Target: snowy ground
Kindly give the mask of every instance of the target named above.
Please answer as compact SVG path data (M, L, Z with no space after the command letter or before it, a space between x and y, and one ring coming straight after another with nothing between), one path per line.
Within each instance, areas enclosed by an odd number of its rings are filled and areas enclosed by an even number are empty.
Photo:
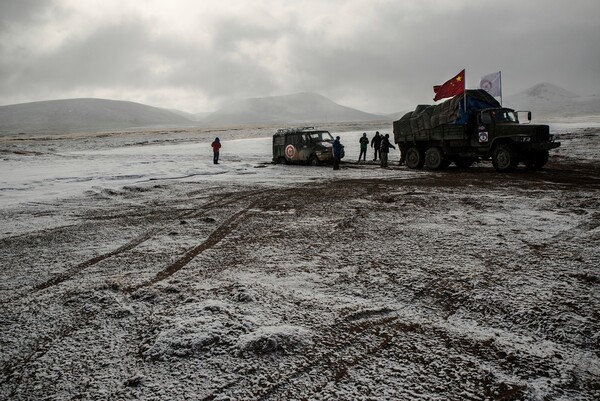
M497 174L488 162L465 171L451 168L443 172L413 171L403 167L379 168L374 164L346 163L341 170L270 164L270 130L141 132L47 138L0 138L0 306L0 399L23 400L327 400L595 400L600 399L600 127L586 124L553 126L562 143L544 171ZM358 155L358 141L362 128L340 133L349 160ZM221 165L212 165L209 143L216 134L224 139Z

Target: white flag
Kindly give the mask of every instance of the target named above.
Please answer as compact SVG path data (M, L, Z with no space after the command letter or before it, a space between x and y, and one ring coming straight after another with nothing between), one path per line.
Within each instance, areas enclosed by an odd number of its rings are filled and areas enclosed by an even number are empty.
M497 72L486 75L481 78L480 85L480 89L487 91L491 95L495 97L498 96L502 96L501 79L501 72Z

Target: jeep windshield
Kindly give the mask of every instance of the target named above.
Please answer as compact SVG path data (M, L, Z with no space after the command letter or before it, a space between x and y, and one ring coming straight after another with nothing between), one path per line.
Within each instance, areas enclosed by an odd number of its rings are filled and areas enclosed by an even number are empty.
M333 138L331 134L327 131L323 131L319 132L315 132L309 133L310 140L313 142L332 141L333 141Z

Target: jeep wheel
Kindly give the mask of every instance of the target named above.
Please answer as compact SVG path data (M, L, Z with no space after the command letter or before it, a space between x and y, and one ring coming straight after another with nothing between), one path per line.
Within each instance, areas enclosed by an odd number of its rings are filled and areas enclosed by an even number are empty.
M308 164L311 166L317 166L321 163L320 162L317 157L313 155L308 160Z
M528 168L532 170L539 170L547 163L549 158L549 154L547 150L538 151L532 152L526 158L525 163Z
M512 144L507 143L503 144L500 144L494 149L492 157L492 163L495 169L500 172L511 172L515 170L517 166L518 162L517 155L513 148Z
M425 155L425 165L427 169L434 170L438 170L442 169L447 166L447 161L442 151L439 147L431 147L426 150Z
M423 166L425 161L421 150L414 146L412 146L407 149L406 154L406 164L409 168L414 169L421 169Z

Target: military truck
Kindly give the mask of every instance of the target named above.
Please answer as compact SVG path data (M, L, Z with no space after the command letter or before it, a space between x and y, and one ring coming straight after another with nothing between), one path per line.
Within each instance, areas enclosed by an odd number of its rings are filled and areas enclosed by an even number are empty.
M514 171L520 162L533 170L541 169L548 161L550 150L561 146L550 134L548 125L531 125L531 111L524 112L502 107L496 99L483 90L468 90L463 94L458 95L438 105L420 105L413 111L406 114L399 120L393 122L394 140L399 146L402 159L411 169L420 169L424 166L429 169L436 170L446 168L452 163L461 168L467 168L477 161L491 158L493 166L497 171L506 172ZM521 124L518 117L522 113L526 113L528 122Z
M273 136L273 162L277 163L294 164L308 164L314 166L324 163L328 163L333 162L332 144L333 138L329 131L318 129L314 127L300 127L294 128L279 129Z

